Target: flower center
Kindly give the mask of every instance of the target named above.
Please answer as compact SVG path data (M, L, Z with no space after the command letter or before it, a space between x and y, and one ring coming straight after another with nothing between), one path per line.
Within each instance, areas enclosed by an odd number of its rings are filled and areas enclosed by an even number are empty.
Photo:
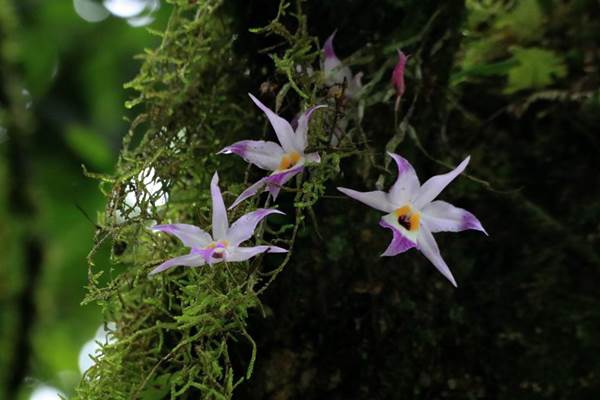
M420 213L413 210L409 205L405 205L393 211L395 216L396 216L398 224L405 228L405 229L409 231L414 232L419 230L420 218Z
M227 240L222 240L218 242L213 242L208 245L207 248L210 249L215 249L213 253L212 254L212 258L218 259L222 259L224 257L225 253L225 249L228 245L229 244Z
M296 165L301 158L301 156L298 152L294 151L292 151L292 152L284 154L281 159L280 163L278 167L278 170L285 170L290 168Z

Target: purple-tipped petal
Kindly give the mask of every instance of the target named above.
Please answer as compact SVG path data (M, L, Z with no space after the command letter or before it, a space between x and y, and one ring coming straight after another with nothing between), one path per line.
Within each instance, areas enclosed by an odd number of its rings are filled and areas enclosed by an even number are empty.
M270 171L275 171L278 167L284 154L282 147L277 143L269 141L263 141L244 140L235 143L222 149L218 154L236 154L243 158L247 162L253 164L262 169Z
M398 49L398 61L393 71L392 76L392 83L396 91L397 97L401 97L404 93L405 89L405 83L404 78L405 66L408 58L402 51Z
M290 169L274 173L261 179L243 191L229 208L232 209L246 199L253 196L259 192L266 185L274 200L276 199L281 187L294 176L303 170L304 166L303 165L299 165Z
M298 124L296 129L294 138L295 140L296 151L297 151L303 154L308 144L308 124L311 116L314 111L318 109L328 107L325 105L317 105L308 109L306 112L302 113L298 119L297 124Z
M268 176L261 179L249 187L241 193L231 205L228 210L230 210L234 208L246 199L253 196L259 192L267 183Z
M423 221L432 233L441 232L458 232L471 229L481 231L487 235L487 233L478 219L471 213L461 208L456 207L451 204L444 201L436 200L426 205L421 211L421 216Z
M432 234L426 226L422 224L420 228L417 243L417 249L422 252L425 256L456 288L457 284L449 268L443 259L440 253L439 248Z
M285 214L277 209L259 209L249 213L241 217L233 223L228 231L226 239L231 246L237 246L241 243L249 239L253 235L257 225L267 216L271 214Z
M176 236L186 247L204 247L213 241L211 235L198 227L188 224L165 224L163 225L156 225L150 228L155 231L161 231Z
M304 167L303 165L299 165L290 169L278 172L272 174L267 177L267 184L273 185L281 187L286 183L294 176L299 173L303 171Z
M280 192L281 188L281 186L273 184L268 184L267 186L267 190L271 196L271 198L274 200L272 201L276 201Z
M217 172L214 173L211 183L212 211L212 222L213 240L221 240L226 234L229 225L228 224L227 214L221 192L218 185L219 180Z
M325 77L325 84L330 85L341 84L345 81L349 86L353 78L350 68L342 65L342 63L335 53L333 46L333 39L336 32L334 32L326 41L323 48L324 59L323 66L323 70Z
M420 183L415 171L411 164L404 158L396 154L390 152L389 154L394 160L396 164L398 172L397 179L389 191L390 198L396 205L401 205L409 202L418 191L420 187Z
M333 40L337 32L337 30L336 30L328 37L324 44L323 48L323 52L325 59L329 59L336 58L337 60L337 57L334 50L333 44Z
M396 208L392 202L388 199L388 194L382 191L360 192L354 190L341 187L338 187L337 189L348 196L378 210L388 213L392 212Z
M294 132L289 122L278 115L266 106L250 93L249 95L254 103L265 113L273 128L284 151L287 152L295 151Z
M226 261L231 262L238 262L247 260L261 253L285 253L289 251L278 246L274 246L260 245L262 246L246 247L239 247L231 250L228 255Z
M385 228L392 230L393 236L392 240L388 247L385 251L381 256L394 256L398 254L402 253L412 248L416 247L416 243L410 240L408 237L404 236L402 232L392 225L388 223L383 219L380 219L379 225Z
M266 178L267 186L269 192L274 200L276 200L280 190L283 185L284 185L292 178L303 171L304 167L303 165L299 165L290 169L275 173L272 174Z
M153 275L171 268L177 266L198 267L206 263L202 256L195 254L189 254L170 259L164 262L152 270L148 275Z
M455 169L445 174L434 176L432 177L423 184L414 198L412 202L417 209L420 209L424 206L429 203L437 197L449 183L451 183L459 174L463 172L469 162L470 157L468 157L460 163Z

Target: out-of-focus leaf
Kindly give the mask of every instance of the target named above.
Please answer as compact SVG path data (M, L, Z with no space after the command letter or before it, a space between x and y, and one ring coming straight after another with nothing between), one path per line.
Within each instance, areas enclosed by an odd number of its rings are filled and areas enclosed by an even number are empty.
M451 84L456 86L470 77L484 77L501 75L505 75L518 65L518 61L513 58L499 62L477 65L463 69L455 73L451 77Z
M106 142L96 133L84 127L77 125L73 125L68 128L65 137L68 146L75 152L85 161L89 163L94 167L103 170L109 169L112 164L113 158L112 152Z
M464 69L469 69L488 62L497 54L502 55L503 49L500 49L494 37L485 37L478 40L472 41L468 47L465 50L462 63Z
M513 9L497 20L495 26L500 30L505 30L516 37L521 40L530 40L538 38L544 34L544 14L537 0L519 0Z
M504 3L493 0L466 0L466 7L468 11L466 24L469 29L476 29L479 25L487 22L498 15L498 14L503 12L504 8L506 7Z
M540 48L523 48L515 47L511 49L514 58L517 62L516 66L510 69L508 73L508 81L505 93L513 93L520 90L531 89L539 89L547 86L553 83L556 78L560 78L565 76L567 71L562 57L556 53L552 51Z

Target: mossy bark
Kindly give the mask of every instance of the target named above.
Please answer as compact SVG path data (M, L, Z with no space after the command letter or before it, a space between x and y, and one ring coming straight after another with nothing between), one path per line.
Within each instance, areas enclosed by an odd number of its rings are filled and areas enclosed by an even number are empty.
M583 179L594 181L594 138L566 137L561 125L581 134L585 129L567 124L573 114L586 121L592 120L581 107L558 111L540 120L533 109L518 116L506 114L490 123L491 108L505 107L508 101L503 93L482 94L480 86L450 89L449 78L461 41L466 6L460 1L344 1L279 3L268 1L226 2L177 1L161 47L147 55L140 76L130 85L141 95L129 105L145 105L127 138L115 177L100 176L110 200L96 248L111 241L119 275L103 286L90 256L90 300L104 304L107 318L117 322L116 341L105 347L103 356L78 389L80 398L227 398L272 399L363 398L583 398L596 392L599 364L593 335L600 316L588 307L598 304L592 279L598 274L597 236L589 232L598 213L597 188L588 193L562 168L555 168L550 160L561 160ZM173 271L152 280L145 276L151 267L181 250L176 242L146 232L148 220L192 223L206 228L209 223L208 181L214 170L219 169L227 204L261 174L231 157L215 156L215 151L239 139L269 137L269 127L246 97L246 92L261 93L261 98L289 120L303 107L323 102L331 106L311 122L311 146L321 149L322 160L282 193L278 204L289 216L268 226L260 240L291 246L291 257L282 260L268 256L247 264L219 268ZM378 258L390 237L376 225L379 215L336 195L335 186L368 188L392 182L384 150L396 151L413 161L422 179L456 164L467 152L472 154L470 170L478 178L460 179L444 193L444 198L476 213L491 234L488 240L475 233L439 237L441 251L460 281L456 290L416 251L392 258ZM373 83L361 104L341 101L306 66L319 67L319 44L337 27L336 48L340 56L356 52L351 67ZM399 46L414 57L408 67L408 89L396 116L388 78ZM336 149L327 140L339 116L349 119L347 139ZM153 167L163 190L153 194L144 189L144 171ZM156 206L156 199L167 192L170 200L165 207ZM124 206L127 193L136 193L137 205ZM549 181L556 185L555 197L544 194ZM259 206L256 199L229 217ZM525 190L497 191L527 183ZM578 197L577 213L568 205Z

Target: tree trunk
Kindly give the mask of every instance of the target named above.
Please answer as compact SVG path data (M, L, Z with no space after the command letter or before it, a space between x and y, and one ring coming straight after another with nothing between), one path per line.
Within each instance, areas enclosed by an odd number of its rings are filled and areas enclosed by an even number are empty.
M589 232L597 199L585 198L590 215L567 215L565 203L545 194L546 171L534 171L531 165L545 165L560 194L570 198L581 193L570 175L552 168L552 161L564 157L556 143L568 143L572 152L567 159L587 181L594 181L594 148L583 139L566 139L561 128L570 115L590 120L576 105L541 119L534 112L510 113L513 100L507 93L487 84L450 86L450 77L460 50L466 5L461 1L299 1L277 7L272 1L229 2L179 0L159 48L147 54L139 76L128 85L140 93L129 105L144 105L127 138L115 177L99 177L112 185L103 227L90 258L91 291L88 300L102 302L108 319L116 321L115 342L104 348L104 355L81 383L79 398L169 398L219 398L277 399L532 398L581 398L597 392L598 357L592 333L599 325L598 313L578 313L585 304L598 304L594 286L582 276L598 276L597 236L579 234L568 226ZM268 255L253 262L224 268L176 269L150 280L149 269L182 251L177 241L147 232L148 221L192 223L206 229L210 224L208 186L212 173L218 169L227 204L262 175L235 157L214 154L225 146L242 139L274 139L270 128L245 95L249 91L290 121L309 105L326 104L330 107L315 114L310 126L310 144L321 153L321 161L283 191L276 204L288 214L265 229L261 239L290 246L291 258L282 260ZM439 234L440 249L460 282L456 290L416 250L394 257L380 258L390 234L376 225L381 215L339 195L338 185L367 190L389 186L395 176L385 151L399 152L413 163L422 180L451 168L471 153L470 176L458 179L442 197L479 215L491 236L487 239L473 232L451 237ZM362 70L367 90L357 102L325 86L318 72L322 43L337 28L336 50L356 74ZM99 284L92 254L111 238L114 260L125 267L107 288ZM407 69L407 88L396 114L390 78L398 46L411 56ZM145 190L143 172L152 167L164 186L158 195ZM347 143L336 147L328 140L342 118L347 124ZM139 199L135 209L123 206L128 192ZM240 208L246 211L272 204L254 200ZM155 199L168 192L171 201L161 209ZM525 191L501 190L521 183L530 185ZM550 159L532 156L537 151ZM137 134L144 138L135 146Z

